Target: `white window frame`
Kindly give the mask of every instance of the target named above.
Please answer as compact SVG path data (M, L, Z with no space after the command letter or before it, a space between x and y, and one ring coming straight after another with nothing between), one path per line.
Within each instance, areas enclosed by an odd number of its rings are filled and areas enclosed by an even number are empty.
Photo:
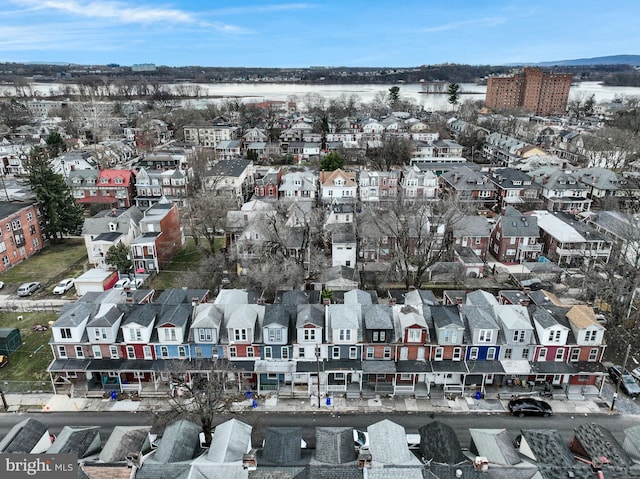
M469 360L476 360L478 359L479 349L478 347L474 347L470 348L469 356Z
M264 359L272 359L273 357L272 351L272 347L270 346L264 346Z
M443 360L444 348L440 347L436 347L435 349L434 358L435 361L441 361Z

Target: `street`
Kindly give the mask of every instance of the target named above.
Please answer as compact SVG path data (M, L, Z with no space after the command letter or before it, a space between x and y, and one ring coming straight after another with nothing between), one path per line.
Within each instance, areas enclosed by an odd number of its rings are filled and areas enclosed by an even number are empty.
M214 420L215 426L231 418L235 418L253 426L254 445L261 443L265 427L272 426L303 426L303 436L311 448L315 446L314 427L319 426L333 426L352 427L363 430L369 425L384 419L388 419L405 427L407 433L418 433L418 428L434 420L442 421L454 429L463 448L468 447L470 441L469 428L478 428L507 429L511 438L515 439L521 429L556 429L567 443L571 440L574 428L580 424L597 423L609 429L619 442L623 442L625 428L637 425L639 420L637 416L611 415L559 415L548 418L519 418L504 414L426 414L412 413L356 414L270 413L249 411L235 414L222 414ZM116 425L152 425L155 421L152 413L107 412L53 412L51 413L34 413L0 414L0 437L4 436L14 424L30 417L42 422L48 426L50 433L58 434L65 425L76 426L100 426L103 444Z

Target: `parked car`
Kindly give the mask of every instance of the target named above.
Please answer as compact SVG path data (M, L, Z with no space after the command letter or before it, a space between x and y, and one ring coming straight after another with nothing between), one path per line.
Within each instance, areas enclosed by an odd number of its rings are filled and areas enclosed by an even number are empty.
M4 355L0 355L0 369L8 364L8 356Z
M131 283L131 280L127 278L123 278L119 280L114 284L113 289L123 289L129 287Z
M0 289L4 288L5 284L3 281L0 281Z
M22 297L31 295L35 292L41 288L41 284L38 282L28 282L30 283L25 283L20 286L17 291L17 295Z
M623 374L621 366L615 365L610 367L608 371L611 381L615 384L620 383L620 390L627 395L633 397L640 397L640 386L634 377L626 368Z
M53 289L53 294L57 295L61 295L64 294L72 288L74 284L74 279L72 278L66 278L59 282L57 286Z
M541 416L548 417L552 415L553 413L551 406L546 402L538 399L526 397L528 398L520 398L512 399L508 404L508 409L512 415L522 417L529 415L534 416Z

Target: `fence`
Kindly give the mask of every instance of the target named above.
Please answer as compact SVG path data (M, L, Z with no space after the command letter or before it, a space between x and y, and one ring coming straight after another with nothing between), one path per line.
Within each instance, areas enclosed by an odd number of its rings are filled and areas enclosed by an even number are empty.
M49 312L59 312L64 304L71 301L59 300L13 300L9 299L9 300L0 301L0 311L7 312L17 312L15 313L40 311Z
M0 384L0 388L4 394L33 394L54 393L51 381L2 381Z

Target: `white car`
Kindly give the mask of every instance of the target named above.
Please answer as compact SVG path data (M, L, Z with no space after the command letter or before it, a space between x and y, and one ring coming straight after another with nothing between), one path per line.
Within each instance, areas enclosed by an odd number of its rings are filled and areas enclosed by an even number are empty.
M120 279L114 284L113 289L123 289L129 287L131 283L131 280L127 278L123 278L121 279Z
M58 284L53 290L53 294L56 295L62 295L64 294L72 288L74 284L74 279L72 278L66 278L58 283Z

